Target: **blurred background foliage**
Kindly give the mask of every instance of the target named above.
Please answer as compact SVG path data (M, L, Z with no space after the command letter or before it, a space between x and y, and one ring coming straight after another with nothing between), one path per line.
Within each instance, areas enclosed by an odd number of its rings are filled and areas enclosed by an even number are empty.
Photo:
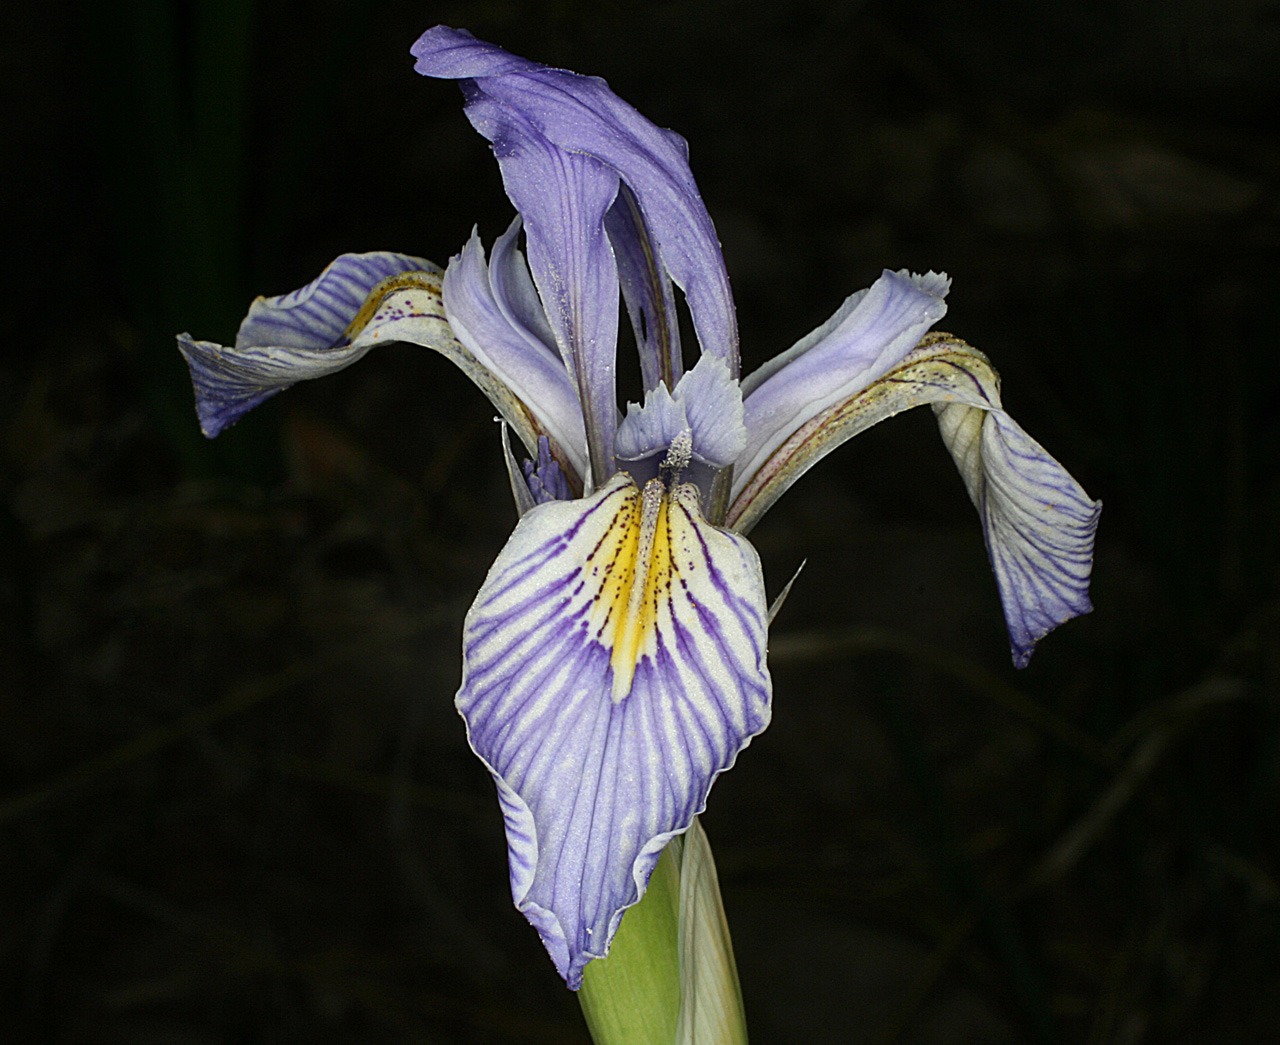
M907 415L860 438L809 474L754 533L774 591L808 558L772 640L775 723L717 786L704 822L716 850L756 1042L1271 1042L1280 1023L1279 708L1280 393L1270 313L1280 287L1280 146L1270 126L1280 99L1280 4L1273 0L846 2L523 2L48 0L4 15L4 241L9 244L0 467L0 948L6 1040L66 1044L260 1042L585 1042L580 1015L508 896L500 816L452 708L462 614L513 522L490 407L436 357L395 345L333 379L288 391L212 444L199 437L174 332L228 342L251 296L299 287L343 250L395 249L447 262L476 224L490 241L511 218L488 148L466 125L455 88L413 76L407 46L436 21L464 26L521 54L604 77L645 115L684 134L734 280L748 367L787 347L884 268L946 269L955 279L947 328L993 356L1013 415L1104 502L1092 615L1051 636L1024 673L1013 673L975 517L928 416Z

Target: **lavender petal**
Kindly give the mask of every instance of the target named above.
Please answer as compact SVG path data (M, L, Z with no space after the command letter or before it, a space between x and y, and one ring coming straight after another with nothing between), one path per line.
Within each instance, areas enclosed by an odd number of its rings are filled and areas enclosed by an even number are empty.
M754 470L741 472L726 520L736 532L748 533L772 503L821 458L863 430L906 409L932 403L945 442L981 516L989 557L996 577L1016 666L1025 666L1036 643L1054 627L1091 609L1088 588L1100 503L1091 499L1069 473L1013 421L1001 406L998 376L985 356L950 335L932 334L878 381L807 421Z
M567 154L591 157L613 170L635 195L642 222L657 244L660 266L684 290L703 351L722 357L735 377L738 373L738 343L736 315L718 239L689 167L687 143L676 133L658 128L612 92L604 80L555 69L512 55L461 30L438 25L423 35L411 49L417 61L415 69L425 76L469 81L503 112L527 118L545 138ZM487 117L473 123L497 148L508 123Z
M925 332L945 314L946 278L933 273L922 276L886 271L869 289L852 295L826 323L742 381L749 443L736 468L735 496L746 477L761 467L792 435L825 410L856 395L901 362Z

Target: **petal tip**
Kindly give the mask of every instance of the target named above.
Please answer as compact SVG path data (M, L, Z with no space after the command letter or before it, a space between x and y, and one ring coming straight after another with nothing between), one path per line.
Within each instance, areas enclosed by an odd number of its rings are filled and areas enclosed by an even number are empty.
M913 273L906 269L897 271L896 275L906 278L920 290L934 297L941 299L946 297L951 287L952 279L946 273L930 270L924 274Z
M1011 658L1015 669L1022 670L1028 666L1033 653L1040 642L1052 632L1065 623L1092 612L1094 608L1088 594L1084 593L1063 613L1047 624L1043 623L1033 630L1020 621L1016 627L1012 621L1008 622L1010 637Z

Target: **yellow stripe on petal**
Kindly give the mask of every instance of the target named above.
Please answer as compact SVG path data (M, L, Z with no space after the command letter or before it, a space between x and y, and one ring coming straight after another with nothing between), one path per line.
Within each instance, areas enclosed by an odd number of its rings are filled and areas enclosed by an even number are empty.
M641 492L633 483L618 486L612 520L595 549L587 556L587 575L599 588L589 597L594 606L591 616L595 640L611 651L610 662L613 675L611 697L616 704L629 694L639 660L655 653L658 624L670 619L672 582L678 570L673 559L673 544L694 537L688 508L697 506L697 489L686 484L669 493L661 480L652 479Z

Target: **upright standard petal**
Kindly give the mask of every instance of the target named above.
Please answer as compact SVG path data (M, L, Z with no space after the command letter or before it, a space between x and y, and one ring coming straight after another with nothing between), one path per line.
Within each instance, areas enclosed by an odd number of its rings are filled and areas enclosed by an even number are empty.
M275 297L255 299L239 330L234 348L195 340L188 334L177 335L179 348L187 361L195 390L197 411L203 433L211 439L263 401L299 381L327 375L349 366L367 352L371 345L354 346L342 336L376 285L389 277L412 271L439 273L440 269L424 259L388 252L343 255L331 263L315 280L295 291Z
M679 326L671 278L663 266L657 246L643 220L637 199L623 182L614 203L606 215L606 228L616 256L620 283L630 316L640 358L642 382L646 392L653 390L662 382L670 389L675 387L683 373Z
M590 498L539 505L525 515L491 570L464 625L464 674L457 700L473 748L495 776L506 820L513 899L538 930L567 985L577 990L587 961L605 955L625 909L639 900L666 841L690 827L715 778L768 722L771 685L766 663L766 606L759 558L746 540L703 521L695 488L684 484L669 491L656 479L642 491L621 473Z
M423 35L412 48L418 73L438 78L472 80L478 90L509 113L519 113L559 148L569 153L593 157L614 170L634 194L644 224L657 243L662 267L685 293L702 350L722 357L735 377L739 372L736 316L718 239L689 167L687 143L678 135L655 126L612 92L604 80L552 68L516 57L463 31L438 25ZM493 142L503 123L477 122L477 129Z
M593 480L597 485L613 473L612 440L616 424L615 373L619 292L617 268L603 221L619 189L617 173L590 156L567 152L550 142L524 113L508 109L481 91L473 81L464 81L468 117L492 142L506 189L524 223L530 269L561 354L575 380L584 420Z
M1100 503L1091 499L1069 473L1013 421L1001 406L998 377L985 356L948 334L931 334L896 367L875 383L819 414L798 429L757 468L746 475L726 518L736 532L748 533L770 505L808 469L842 443L881 420L922 404L933 404L943 436L979 512L1008 627L1015 666L1025 666L1036 643L1054 627L1091 609L1088 588Z
M443 280L443 302L449 325L460 342L525 403L566 459L579 486L587 473L587 438L575 384L550 337L537 295L514 243L520 227L518 218L494 245L492 263L487 265L479 238L474 233L462 252L451 260Z
M734 498L777 449L812 419L839 402L847 401L898 364L947 309L943 299L950 284L946 277L933 273L922 276L886 271L868 290L852 295L825 324L742 381L748 442L735 473Z

